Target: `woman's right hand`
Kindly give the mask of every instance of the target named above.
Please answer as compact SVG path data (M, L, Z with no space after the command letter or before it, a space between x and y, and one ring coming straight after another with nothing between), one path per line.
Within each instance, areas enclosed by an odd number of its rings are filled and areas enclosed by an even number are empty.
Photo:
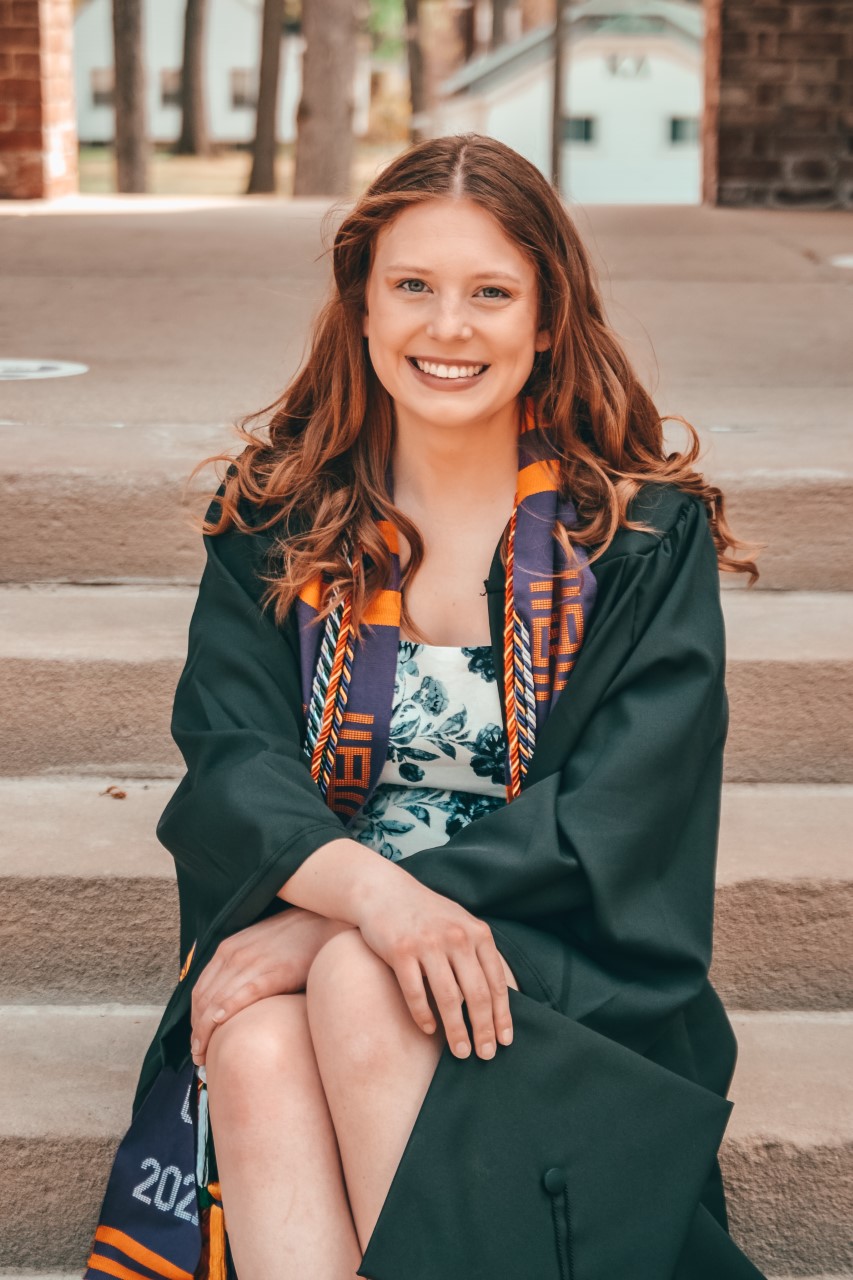
M472 1047L461 1009L463 999L466 1003L479 1057L494 1057L496 1043L509 1044L512 1039L512 1023L504 964L488 925L455 902L418 883L413 877L402 876L385 878L382 894L374 893L359 904L357 924L367 944L393 969L415 1023L428 1034L436 1027L425 984L426 978L452 1052L459 1057L467 1057Z

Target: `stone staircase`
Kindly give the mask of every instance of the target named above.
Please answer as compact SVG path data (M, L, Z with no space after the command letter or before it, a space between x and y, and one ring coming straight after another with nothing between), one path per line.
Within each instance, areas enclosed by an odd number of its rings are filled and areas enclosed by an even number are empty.
M0 1257L5 1268L82 1268L114 1147L129 1122L129 1106L141 1058L177 972L177 901L170 856L156 842L153 828L181 770L167 731L171 697L183 659L194 585L156 582L6 584L0 588L0 688L7 726L0 750L0 800L4 817L0 872L0 1079L0 1200L7 1208L0 1231ZM736 1238L768 1275L842 1274L853 1271L853 964L853 873L848 856L853 819L853 591L744 590L725 589L731 717L721 837L713 978L731 1013L741 1048L732 1093L736 1103L721 1151Z
M229 442L221 426L116 423L87 426L79 379L62 394L81 416L73 431L4 421L0 462L0 691L5 729L0 739L0 1202L0 1279L65 1280L82 1272L112 1156L127 1125L141 1058L178 974L177 899L171 860L155 839L154 827L181 770L167 727L202 556L179 500L181 483L196 460ZM784 437L767 471L767 438L719 436L710 475L730 496L730 518L739 536L769 541L760 588L750 592L724 578L731 711L720 849L713 979L731 1014L741 1048L731 1094L735 1105L721 1152L735 1238L769 1277L853 1280L853 681L853 465L816 472ZM92 237L125 270L119 232L104 218ZM709 405L742 393L717 383L708 389ZM187 381L181 361L160 366L162 376ZM226 234L212 214L201 230L213 240ZM251 340L259 342L270 327L262 315ZM314 245L314 223L305 219L304 243ZM727 305L726 325L738 324L738 309ZM22 219L15 243L29 243ZM184 260L195 249L188 229ZM627 262L639 243L625 241Z

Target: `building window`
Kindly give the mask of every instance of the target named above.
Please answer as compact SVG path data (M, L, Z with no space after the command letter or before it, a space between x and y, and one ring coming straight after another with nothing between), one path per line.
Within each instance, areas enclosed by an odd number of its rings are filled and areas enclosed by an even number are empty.
M93 68L90 73L90 83L93 106L101 106L112 107L114 103L114 68Z
M257 105L257 95L256 72L254 68L234 68L230 72L231 107L234 109L247 108L255 109Z
M686 143L697 143L699 139L699 117L674 117L669 119L669 142L674 145Z
M595 142L596 128L596 119L589 117L564 117L562 124L562 141L567 142L575 142L588 145Z
M160 71L160 92L161 106L165 107L174 106L180 107L182 103L181 83L182 79L182 70L178 69L165 69Z
M646 55L633 55L625 56L613 53L605 58L605 63L610 75L626 78L635 78L649 75L649 70Z

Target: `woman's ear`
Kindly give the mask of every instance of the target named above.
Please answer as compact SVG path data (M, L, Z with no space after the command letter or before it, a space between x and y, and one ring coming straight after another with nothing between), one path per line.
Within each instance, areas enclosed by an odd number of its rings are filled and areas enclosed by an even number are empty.
M535 351L540 352L548 350L551 346L551 331L546 329L540 329L537 335L535 343Z

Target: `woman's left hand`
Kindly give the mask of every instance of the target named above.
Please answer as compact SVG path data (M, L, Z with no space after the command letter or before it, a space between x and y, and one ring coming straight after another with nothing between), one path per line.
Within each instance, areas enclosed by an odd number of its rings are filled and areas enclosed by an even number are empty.
M223 940L195 983L192 995L192 1057L197 1066L205 1063L208 1044L214 1028L242 1009L270 995L303 991L311 964L324 943L337 933L355 926L293 905L285 910L247 927Z

